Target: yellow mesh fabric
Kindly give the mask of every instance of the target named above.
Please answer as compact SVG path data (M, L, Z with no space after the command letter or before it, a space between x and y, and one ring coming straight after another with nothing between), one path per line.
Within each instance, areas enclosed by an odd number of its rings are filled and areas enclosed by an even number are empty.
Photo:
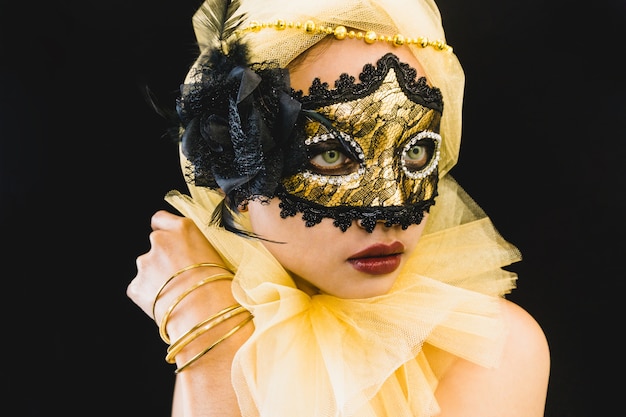
M425 232L389 294L367 299L341 299L327 295L309 296L297 289L291 277L259 241L240 237L209 224L213 209L222 198L218 193L189 184L189 196L173 190L165 199L184 215L194 220L221 255L226 265L236 272L232 287L237 300L254 314L255 333L238 352L233 363L232 378L243 416L283 417L356 416L427 417L439 411L434 393L445 364L435 352L439 349L487 367L497 366L505 336L505 326L499 313L500 299L514 288L516 276L501 268L521 259L517 249L502 239L486 215L447 173L457 161L461 129L461 111L464 76L455 54L411 46L413 52L424 68L431 83L443 90L444 108L441 131L443 142L440 170L439 195L429 217ZM243 0L240 11L247 13L247 21L269 22L278 19L303 22L310 19L329 26L343 25L388 35L400 33L406 36L445 40L439 12L432 1L364 0ZM283 67L321 38L296 30L265 29L245 36L252 47L254 61L277 60ZM204 32L201 18L197 15L193 20L200 47L210 42L211 35ZM249 222L245 214L239 219L243 228L249 230ZM182 169L189 170L188 163L181 154Z
M517 249L502 240L489 221L448 175L440 186L442 204L431 214L427 229L389 294L367 299L341 299L328 295L309 296L297 288L289 275L259 241L243 238L209 224L213 208L223 198L216 192L190 185L190 196L173 190L166 197L167 201L197 224L222 256L226 265L236 271L233 286L236 299L254 314L255 332L235 356L232 375L243 416L359 416L425 417L434 415L438 409L434 394L444 363L439 362L441 356L429 354L434 347L487 367L497 366L505 336L505 326L499 313L499 299L515 286L515 275L500 268L519 259ZM248 218L243 214L240 226L249 227Z

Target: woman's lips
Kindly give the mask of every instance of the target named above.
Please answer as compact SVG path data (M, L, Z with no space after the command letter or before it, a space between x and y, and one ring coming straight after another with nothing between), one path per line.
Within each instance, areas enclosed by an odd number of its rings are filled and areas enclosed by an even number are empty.
M383 244L375 244L349 257L348 261L355 270L372 275L379 275L391 273L397 269L401 262L401 255L404 251L404 245L399 242L395 242L389 245Z

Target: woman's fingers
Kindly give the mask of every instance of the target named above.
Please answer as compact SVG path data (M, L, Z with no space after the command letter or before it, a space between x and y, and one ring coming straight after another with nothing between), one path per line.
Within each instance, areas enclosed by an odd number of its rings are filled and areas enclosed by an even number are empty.
M184 217L176 215L165 210L160 210L155 212L151 218L151 226L153 230L167 229L171 229L179 226L181 219L185 219Z
M159 290L169 278L178 271L193 264L206 263L224 264L221 258L199 228L189 219L160 209L151 217L151 226L153 230L149 235L150 249L136 258L137 274L127 287L127 296L151 317L155 298Z

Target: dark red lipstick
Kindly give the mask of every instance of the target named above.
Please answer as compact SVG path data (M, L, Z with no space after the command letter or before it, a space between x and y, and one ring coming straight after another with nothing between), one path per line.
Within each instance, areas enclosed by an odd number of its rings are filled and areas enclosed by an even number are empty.
M389 245L383 244L374 244L359 252L354 254L348 258L348 261L357 271L373 275L381 275L390 273L394 271L399 267L401 260L401 256L404 252L404 245L399 242L395 242Z

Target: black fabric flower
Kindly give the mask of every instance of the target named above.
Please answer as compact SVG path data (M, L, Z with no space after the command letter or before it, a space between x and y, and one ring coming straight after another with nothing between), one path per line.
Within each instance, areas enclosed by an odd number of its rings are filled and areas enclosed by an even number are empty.
M192 162L194 170L189 181L194 181L195 185L221 189L226 194L228 204L232 208L256 196L273 197L282 176L285 148L300 112L300 104L290 93L288 71L270 63L248 64L245 45L235 45L226 56L217 49L202 55L194 67L190 83L181 86L181 93L177 101L177 111L182 124L183 132L181 137L183 154Z

